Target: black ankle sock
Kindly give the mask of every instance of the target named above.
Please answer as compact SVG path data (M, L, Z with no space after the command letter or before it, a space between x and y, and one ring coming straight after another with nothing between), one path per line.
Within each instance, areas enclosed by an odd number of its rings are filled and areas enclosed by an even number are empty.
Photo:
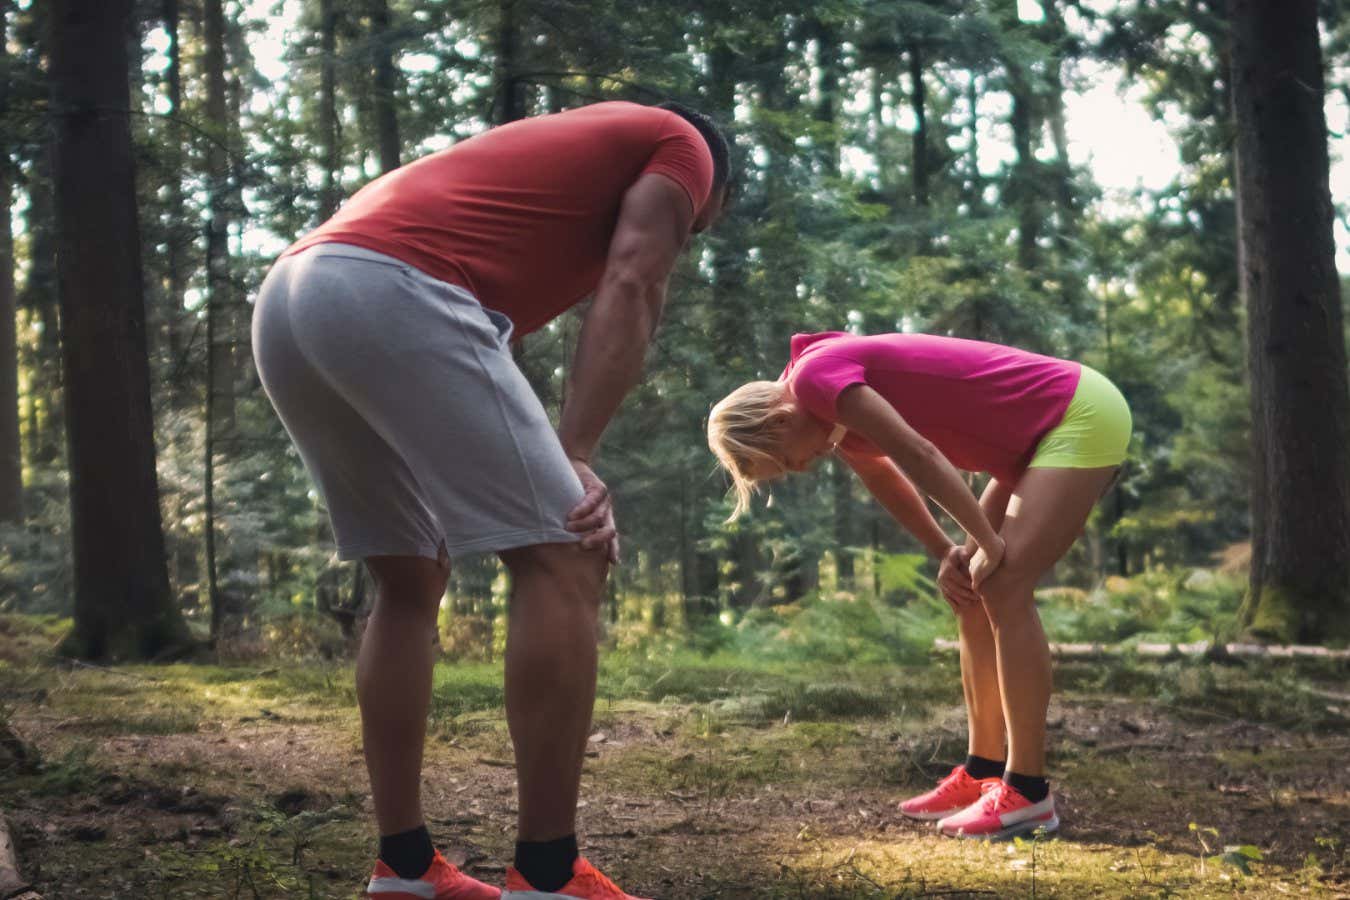
M966 759L964 766L967 773L973 778L978 779L997 778L1003 775L1006 763L1002 760L994 760L971 754Z
M417 879L426 873L434 858L435 851L426 826L422 825L417 828L380 838L379 858L401 878L408 879Z
M1019 791L1025 798L1033 803L1039 803L1049 795L1049 783L1043 776L1031 776L1019 774L1008 770L1003 776L1003 781Z
M576 836L572 835L546 842L516 842L514 866L535 890L547 892L556 891L572 879L573 865L579 854Z

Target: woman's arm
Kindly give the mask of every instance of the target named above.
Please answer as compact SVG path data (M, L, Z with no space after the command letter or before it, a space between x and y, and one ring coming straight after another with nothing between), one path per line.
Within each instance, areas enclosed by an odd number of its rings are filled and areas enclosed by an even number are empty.
M940 562L938 581L940 591L954 611L959 614L962 607L971 606L978 601L971 584L968 562L970 552L952 542L931 513L924 499L912 483L890 457L851 453L840 448L839 455L845 460L876 499L902 526L919 540L933 557Z
M979 503L992 527L997 531L1001 531L1006 515L1007 508L1012 495L1012 488L995 478L991 478L981 495ZM964 546L971 555L979 548L973 538L968 538Z
M922 543L932 557L942 560L954 544L932 515L925 502L912 483L890 458L854 453L840 449L839 454L887 512L909 532Z
M890 457L915 485L951 515L984 552L990 572L1001 560L1004 548L1003 542L957 470L935 446L906 423L902 416L879 394L867 385L858 384L845 389L837 399L836 408L839 423L865 437Z

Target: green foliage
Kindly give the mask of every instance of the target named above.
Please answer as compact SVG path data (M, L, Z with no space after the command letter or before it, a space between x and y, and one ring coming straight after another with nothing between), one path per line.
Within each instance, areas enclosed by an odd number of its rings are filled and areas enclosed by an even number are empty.
M457 718L467 713L501 709L503 705L503 692L500 668L490 665L458 663L450 666L438 666L435 672L429 717L432 727L444 733L455 730Z
M499 59L502 4L391 0L389 27L379 28L365 4L336 0L335 51L326 57L316 2L232 5L227 20L229 121L206 120L203 34L182 23L182 106L166 118L170 77L160 14L140 7L136 130L161 501L175 592L199 632L209 620L204 557L205 255L201 231L210 191L207 151L224 145L231 170L231 251L219 342L237 362L234 425L216 441L215 521L227 654L337 657L348 653L350 625L371 603L351 565L336 563L322 503L248 366L248 304L276 252L317 224L327 178L346 196L379 174L379 104L393 104L403 162L479 132L500 120L503 80L517 78L523 111L532 115L603 100L682 99L714 115L732 135L738 188L735 206L680 264L644 378L610 428L597 466L613 491L626 554L607 611L615 643L639 648L685 642L696 651L819 661L916 659L952 622L932 589L933 566L836 461L772 487L773 503L726 527L725 485L703 443L708 407L742 381L779 375L793 331L914 329L1003 342L1084 360L1117 381L1132 405L1136 432L1126 473L1056 576L1089 594L1048 599L1043 618L1056 638L1090 640L1190 640L1230 634L1233 588L1189 589L1154 570L1186 572L1247 535L1249 442L1237 267L1222 3L1137 0L1115 4L1044 3L1040 22L1021 21L1015 3L939 1L715 4L516 3L516 59ZM69 613L72 590L50 207L44 158L43 4L11 11L11 103L0 123L20 199L14 209L27 521L0 529L0 610ZM1082 87L1083 73L1124 76L1181 141L1182 163L1164 190L1110 198L1063 154L1064 92ZM504 640L495 562L465 559L454 569L442 643L460 659L494 660ZM555 415L580 322L573 312L523 342L521 364ZM1324 4L1331 90L1340 90L1350 37L1335 4ZM330 63L336 76L337 167L326 172L321 72ZM384 49L396 62L392 95L383 98L371 70ZM925 131L918 134L913 61L919 63ZM445 699L449 719L488 700ZM1110 574L1133 576L1129 587L1094 587Z
M1047 633L1051 641L1116 643L1143 642L1184 643L1233 639L1237 632L1235 616L1244 596L1245 580L1203 569L1176 571L1157 569L1129 578L1109 577L1091 591L1072 589L1048 589L1038 593L1038 608Z
M33 790L40 795L87 795L95 790L104 776L93 761L96 748L92 743L76 743L57 758L41 761Z
M1264 857L1260 849L1252 845L1225 845L1219 857L1221 862L1234 868L1244 876L1252 875L1251 863L1263 861ZM1199 858L1202 875L1205 868L1206 860L1215 854L1217 847L1211 847L1211 841L1218 843L1221 834L1217 829L1207 826L1200 826L1191 821L1187 827L1195 836L1200 847Z

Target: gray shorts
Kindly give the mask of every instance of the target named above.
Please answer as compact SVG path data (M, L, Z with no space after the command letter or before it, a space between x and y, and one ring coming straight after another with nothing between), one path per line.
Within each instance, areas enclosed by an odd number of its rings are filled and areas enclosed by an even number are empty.
M344 244L320 244L276 263L261 286L252 321L253 349L262 384L327 504L341 559L380 555L436 556L443 541L449 556L579 539L563 528L568 513L583 497L582 487L541 404L513 360L507 343L512 326L508 317L485 309L468 291L436 279L384 254Z

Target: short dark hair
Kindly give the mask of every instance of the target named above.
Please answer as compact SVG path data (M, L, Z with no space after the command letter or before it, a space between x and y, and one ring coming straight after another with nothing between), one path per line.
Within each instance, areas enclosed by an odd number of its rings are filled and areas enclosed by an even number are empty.
M710 150L714 165L713 188L730 190L732 185L730 145L726 137L710 117L675 101L668 101L658 104L658 108L674 113L692 124L704 138Z

